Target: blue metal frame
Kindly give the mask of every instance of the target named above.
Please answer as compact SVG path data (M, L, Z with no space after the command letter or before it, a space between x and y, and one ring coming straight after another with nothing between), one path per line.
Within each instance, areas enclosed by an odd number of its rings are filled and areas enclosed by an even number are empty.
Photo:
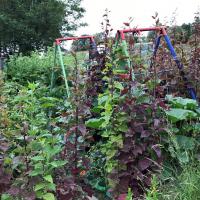
M188 90L188 92L192 99L197 100L197 97L195 89L188 85L188 80L185 76L185 74L183 70L184 67L180 60L178 58L174 48L172 44L168 35L167 34L163 34L165 40L171 54L177 66L180 71L182 76L183 76L183 79ZM160 44L160 40L162 35L160 35L156 38L155 45L153 55L155 57Z

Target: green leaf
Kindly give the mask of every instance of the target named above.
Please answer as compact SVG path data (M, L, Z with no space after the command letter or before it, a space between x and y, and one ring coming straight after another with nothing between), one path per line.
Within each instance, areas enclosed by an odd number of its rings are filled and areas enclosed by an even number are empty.
M105 103L109 98L109 96L107 95L100 96L99 94L98 101L98 105L101 105Z
M8 194L2 194L1 196L1 200L12 200L13 198Z
M193 127L194 132L199 133L200 133L200 123L196 123Z
M172 95L167 95L166 99L172 104L172 107L176 108L180 108L192 110L196 109L198 106L198 104L196 100L186 98L178 97L172 97Z
M179 146L181 148L185 150L193 150L195 147L195 140L194 138L181 135L176 135L176 139L177 143Z
M66 161L54 161L49 164L56 168L59 167L60 167L66 164L68 162Z
M31 158L31 160L36 161L42 161L46 159L42 156L35 156Z
M100 106L96 106L94 107L93 107L91 111L95 113L100 113L102 109L103 108L98 107Z
M50 108L55 106L55 104L51 103L45 103L41 105L43 109L44 108Z
M113 158L116 154L117 150L115 149L107 149L105 153L106 153L107 157L108 160Z
M188 110L181 109L177 108L173 108L168 111L165 111L166 114L170 122L171 121L173 123L175 123L179 121L184 120L195 118L197 117L197 114L195 112Z
M99 185L101 184L101 180L99 180L92 186L99 191L105 192L106 191L106 187L104 186Z
M115 133L110 130L106 130L102 132L101 135L103 137L108 138L113 134Z
M125 133L128 131L128 126L126 124L122 124L119 128L118 126L118 130Z
M200 118L200 108L198 108L195 110L196 112L199 116Z
M131 188L128 188L128 192L127 196L125 200L132 200L133 192L132 194Z
M53 183L47 183L46 186L47 189L51 191L56 191L56 185Z
M55 197L53 193L46 193L46 194L42 196L44 200L55 200Z
M184 164L188 163L190 161L189 156L187 152L188 151L183 151L185 152L178 152L177 155L178 158L181 163Z
M61 150L61 146L57 145L56 145L52 147L51 145L46 145L45 149L44 150L46 154L48 159L59 153Z
M29 81L28 86L28 88L32 90L32 91L36 91L34 90L40 85L38 83L34 84L36 83L30 83Z
M51 175L45 175L47 176L43 177L45 180L51 183L53 183L53 179Z
M85 125L90 128L101 128L102 123L103 125L104 119L100 118L99 119L95 118L91 119L89 119L89 120L85 122Z
M45 188L46 184L44 183L40 183L36 185L35 186L34 191L38 191L44 188Z
M43 173L43 169L41 168L38 168L34 169L30 174L29 172L29 176L37 176L42 174Z
M114 82L114 86L116 89L123 90L124 89L123 85L119 82L114 81L116 82Z

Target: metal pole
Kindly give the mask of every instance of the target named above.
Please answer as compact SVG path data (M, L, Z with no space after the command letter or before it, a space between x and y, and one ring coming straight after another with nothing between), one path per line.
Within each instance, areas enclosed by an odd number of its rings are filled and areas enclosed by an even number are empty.
M54 66L53 64L52 69L51 80L50 91L52 91L54 85L54 81L55 77L54 68L56 67L57 61L57 44L55 44L54 51Z
M156 38L155 43L155 45L153 53L153 57L151 58L150 67L151 69L153 66L153 62L156 56L158 48L159 48L161 37L161 35L160 35Z
M58 55L59 53L59 59L63 74L64 78L65 85L67 93L67 97L70 97L70 93L68 84L67 79L66 73L63 61L62 53L61 50L60 45L57 45Z
M167 34L164 34L164 37L166 42L171 54L179 69L180 70L182 71L183 69L183 65L178 58L174 48L172 45L172 44ZM185 76L184 72L182 72L182 76L186 86L190 95L192 99L196 100L197 98L196 93L194 89L195 88L193 88L189 86L188 88L188 81L186 77Z

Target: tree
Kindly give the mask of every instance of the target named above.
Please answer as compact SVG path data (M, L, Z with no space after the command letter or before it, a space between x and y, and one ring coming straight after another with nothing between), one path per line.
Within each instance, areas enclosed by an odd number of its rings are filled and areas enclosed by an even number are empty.
M88 39L78 39L80 40L75 40L72 42L72 46L71 48L76 51L85 51L90 49L90 40ZM96 45L98 45L104 42L104 33L102 32L98 33L97 33L93 35L95 40ZM87 34L83 34L82 36L88 36Z
M38 50L43 49L43 50L52 45L55 38L68 34L72 31L83 25L80 21L85 11L80 5L82 0L16 0L0 0L0 45L4 52L21 52L24 54L26 54L33 50L37 49Z

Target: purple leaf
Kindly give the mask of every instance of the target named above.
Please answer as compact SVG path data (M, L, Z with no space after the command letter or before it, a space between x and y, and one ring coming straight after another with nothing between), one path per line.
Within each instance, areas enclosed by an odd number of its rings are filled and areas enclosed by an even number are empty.
M148 145L146 144L148 143L143 142L141 146L142 150L145 151L146 151Z
M144 180L145 184L148 186L152 185L151 184L151 175L147 175Z
M13 196L17 196L21 191L22 190L18 187L12 186L14 187L12 187L6 192L9 194Z
M118 157L119 160L125 164L132 162L134 160L133 156L132 156L129 154L122 152L121 151Z
M120 173L119 172L119 177L131 177L131 174L128 172L124 171Z
M143 151L141 146L139 145L137 145L134 150L133 153L136 157L138 154L142 154Z
M129 130L125 133L125 137L133 137L135 135L135 131L134 131L130 129L127 129Z
M159 159L161 156L161 152L160 145L158 144L154 145L152 147L153 151L154 150L158 157Z
M127 194L120 194L118 198L118 200L126 200L126 198Z
M150 132L145 130L144 129L141 133L141 138L146 138L150 136Z
M9 146L9 144L7 143L1 143L0 148L1 151L6 152L8 150Z
M86 126L84 124L80 124L79 126L78 124L78 129L84 137L86 134Z
M134 127L134 131L138 132L139 133L143 131L144 129L143 128L143 124L135 122L134 125L133 129Z
M139 170L138 170L136 171L135 171L133 176L136 180L140 179L138 180L143 180L144 178L144 177L143 173Z
M138 168L142 171L146 170L151 164L151 161L149 159L145 158L141 160L139 160L138 164Z
M129 138L125 137L124 142L123 149L122 147L121 151L128 152L129 152L134 145L134 142L136 141L129 139L131 138L127 137Z
M27 194L26 192L23 196L25 200L35 200L36 198L36 196L34 192L30 193L29 191Z
M2 174L0 174L0 184L6 184L7 185L11 183L11 175L9 174L4 173L6 172L2 172ZM0 172L1 172L1 171L0 170Z
M116 188L118 191L118 192L123 194L127 192L129 186L130 180L131 182L131 177L127 176L122 176L124 177L120 177L120 179L118 187Z
M160 120L158 119L154 119L154 128L158 128L160 124Z

